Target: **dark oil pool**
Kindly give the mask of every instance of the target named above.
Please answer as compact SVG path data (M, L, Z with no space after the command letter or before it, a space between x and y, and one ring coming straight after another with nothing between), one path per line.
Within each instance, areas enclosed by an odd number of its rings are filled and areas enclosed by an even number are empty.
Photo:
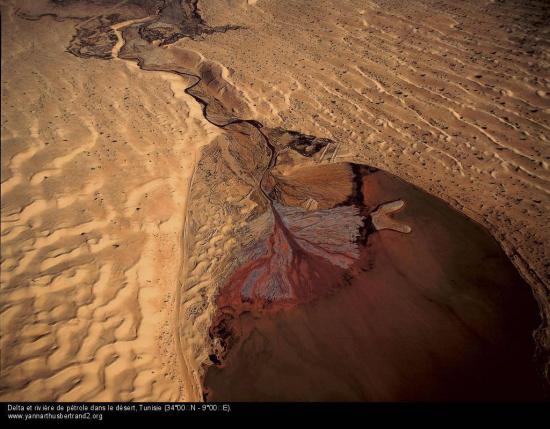
M379 171L362 178L364 203L371 206L399 199L406 202L405 208L392 217L412 227L410 235L388 230L373 232L361 250L359 261L349 271L349 285L306 304L271 314L242 313L238 321L242 335L234 343L221 366L209 366L204 381L207 401L486 401L543 399L542 381L533 362L534 344L532 333L540 323L538 308L529 287L521 278L496 241L481 227L440 200L389 174Z

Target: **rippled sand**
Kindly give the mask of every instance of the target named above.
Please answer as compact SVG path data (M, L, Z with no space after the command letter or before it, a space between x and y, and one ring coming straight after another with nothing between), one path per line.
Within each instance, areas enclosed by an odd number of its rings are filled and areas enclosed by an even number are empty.
M191 41L185 44L227 67L235 84L248 95L257 116L267 125L292 126L303 132L336 140L341 144L335 158L340 161L352 160L383 168L435 194L486 226L500 242L516 265L535 287L541 301L548 298L550 247L547 243L550 232L548 219L550 167L550 83L547 76L550 43L548 22L550 11L546 2L528 1L495 2L491 1L443 2L361 1L343 2L336 7L329 1L257 1L253 6L238 1L230 8L218 7L216 2L201 2L201 13L212 24L230 23L245 26L246 30L230 32L200 41Z
M76 1L61 5L45 1L2 1L2 327L1 400L201 400L201 381L205 364L219 345L207 335L215 317L218 290L250 252L248 246L266 236L266 205L256 193L269 158L255 122L218 127L237 118L261 121L271 139L281 128L331 140L330 148L305 161L311 170L281 170L273 188L284 194L281 201L309 210L321 209L349 192L348 173L336 166L336 187L318 186L324 176L315 166L354 162L382 168L439 197L489 229L531 287L541 309L543 327L535 334L545 363L550 345L548 330L550 274L549 180L550 176L550 107L548 6L544 2L356 1L334 3L322 1L198 1L202 22L190 22L181 34L175 23L146 25L147 44L139 37L137 24L157 16L160 2L96 2ZM406 225L393 224L382 209L377 226L409 232ZM301 200L301 190L317 187L317 198ZM193 92L183 90L195 84L197 75L201 81ZM208 100L208 109L196 101Z
M199 107L191 100L175 94L181 81L163 73L146 73L124 61L83 60L64 51L74 32L74 21L57 22L48 16L33 22L15 17L11 8L2 10L2 241L2 359L1 398L13 400L181 400L183 396L173 331L175 294L181 259L181 238L189 186L198 148L211 140L218 132L203 119Z

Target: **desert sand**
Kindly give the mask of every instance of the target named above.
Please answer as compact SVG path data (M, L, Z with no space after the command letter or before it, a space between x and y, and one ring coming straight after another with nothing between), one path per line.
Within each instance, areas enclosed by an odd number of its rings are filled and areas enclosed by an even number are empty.
M203 119L199 107L190 99L179 95L186 82L168 74L140 72L131 62L119 61L83 60L64 51L74 32L75 20L60 22L48 17L32 22L15 16L13 7L3 6L2 62L2 391L2 400L182 400L181 376L173 337L174 303L181 256L181 235L189 188L198 148L213 139L218 131Z
M490 352L500 356L515 336L500 335L518 319L519 363L536 359L540 383L547 383L549 366L550 154L549 7L543 2L511 2L283 1L15 1L2 3L2 130L1 357L0 400L176 401L206 399L209 368L224 382L224 366L231 373L232 346L240 350L237 318L248 312L268 334L278 325L287 333L300 309L318 318L316 299L339 295L331 287L343 282L351 286L339 299L340 305L370 297L351 287L373 281L373 293L400 279L384 263L368 276L358 273L366 254L359 242L381 247L412 267L430 245L410 210L415 204L404 195L363 187L364 180L382 169L429 193L484 227L503 249L499 262L512 282L495 275L495 283L521 289L492 307L498 292L468 295L477 305L494 310L465 312L469 330L500 345ZM391 382L351 398L378 400L432 398L440 386L418 396L391 366L385 369ZM447 338L457 351L470 346L445 313L438 338ZM426 265L426 289L443 278L476 283L463 275L436 276L450 260ZM407 317L429 326L441 316L418 318L414 305L396 319L408 324ZM320 361L323 371L341 357L337 352L330 361ZM327 287L316 290L315 276L323 276ZM392 353L401 353L395 343L382 343ZM495 270L495 265L481 263L476 270ZM357 371L361 364L351 358L350 370ZM419 376L425 377L425 363L417 365ZM516 299L523 313L509 306ZM350 312L349 324L360 321Z

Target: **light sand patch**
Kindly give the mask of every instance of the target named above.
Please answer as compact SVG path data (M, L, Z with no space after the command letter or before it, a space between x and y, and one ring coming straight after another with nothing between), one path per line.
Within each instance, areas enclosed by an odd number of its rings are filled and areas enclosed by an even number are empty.
M390 214L401 210L405 206L405 202L401 200L397 200L395 201L386 203L382 205L375 211L371 215L372 221L374 226L377 231L388 229L403 233L409 233L413 230L408 226L391 218Z
M3 75L11 78L2 84L2 241L1 276L2 360L0 396L3 400L172 401L186 398L176 351L173 317L187 195L198 148L211 140L217 131L204 121L196 104L181 91L185 84L164 73L144 72L125 61L82 60L63 51L74 31L74 21L54 22L48 17L33 22L14 17L13 8L8 5L2 8Z

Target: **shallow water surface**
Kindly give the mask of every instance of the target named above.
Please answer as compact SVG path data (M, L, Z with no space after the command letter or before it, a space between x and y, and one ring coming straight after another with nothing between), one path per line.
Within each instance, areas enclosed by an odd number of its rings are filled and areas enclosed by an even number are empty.
M344 274L343 285L312 301L274 312L244 312L234 321L236 336L222 365L209 367L205 379L208 401L341 401L450 400L523 400L540 398L541 392L533 362L534 344L530 333L539 325L538 309L529 289L494 239L481 227L436 198L381 170L362 176L362 206L375 207L388 201L403 200L406 206L392 218L413 228L409 234L389 230L371 231L365 243L361 245L359 260Z

